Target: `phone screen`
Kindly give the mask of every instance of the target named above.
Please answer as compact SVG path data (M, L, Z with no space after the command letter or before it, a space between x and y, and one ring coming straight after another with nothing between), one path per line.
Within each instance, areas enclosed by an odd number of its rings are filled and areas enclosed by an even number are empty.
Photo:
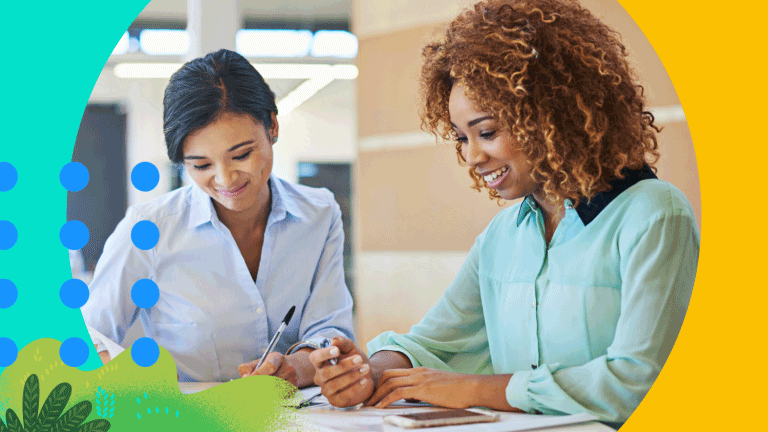
M454 409L456 410L428 412L411 414L401 414L398 416L418 421L459 418L472 417L487 417L487 415L471 411L460 409Z

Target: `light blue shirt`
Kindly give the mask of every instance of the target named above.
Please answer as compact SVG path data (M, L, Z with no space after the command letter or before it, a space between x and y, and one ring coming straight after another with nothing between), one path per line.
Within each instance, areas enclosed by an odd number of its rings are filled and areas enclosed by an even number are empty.
M339 207L330 191L290 184L272 175L270 179L272 206L267 222L257 278L253 280L244 260L229 230L218 218L210 197L194 185L173 191L145 204L132 206L107 241L90 286L90 299L81 309L86 323L112 340L122 342L127 330L139 318L146 334L173 355L182 381L221 381L238 377L238 365L261 357L270 340L291 306L296 306L296 311L275 349L283 353L295 342L308 339L319 343L324 337L353 336L352 299L345 283L342 262L344 235ZM153 280L160 289L159 301L150 309L139 309L130 298L133 283L144 278ZM158 244L149 251L140 250L131 243L131 230L135 223L146 219L157 225L160 235Z
M508 404L526 411L553 414L590 413L608 422L624 422L646 395L668 357L683 322L692 291L698 259L700 236L691 206L680 191L662 180L650 179L636 182L603 208L598 197L591 212L568 207L548 246L545 240L542 212L531 197L499 213L476 241L460 271L439 301L408 334L382 333L368 344L368 351L391 350L406 354L414 365L472 374L513 374L505 391Z

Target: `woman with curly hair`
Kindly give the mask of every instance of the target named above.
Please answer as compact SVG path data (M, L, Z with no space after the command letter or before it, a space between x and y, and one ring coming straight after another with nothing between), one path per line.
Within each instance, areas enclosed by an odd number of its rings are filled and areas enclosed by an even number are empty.
M692 290L698 260L699 232L690 204L677 188L655 177L653 165L659 157L653 116L646 109L641 87L636 84L618 35L577 3L563 0L486 0L464 12L451 23L442 39L425 47L421 79L423 98L422 118L425 129L455 142L459 159L466 164L477 189L487 188L492 199L524 200L498 214L478 238L453 283L426 316L405 335L386 332L368 343L369 358L349 340L337 337L332 347L309 354L316 368L315 380L333 405L347 406L365 402L382 408L404 397L456 408L483 406L500 410L555 414L590 413L605 421L623 423L646 395L667 359L682 324ZM338 356L337 365L325 362Z

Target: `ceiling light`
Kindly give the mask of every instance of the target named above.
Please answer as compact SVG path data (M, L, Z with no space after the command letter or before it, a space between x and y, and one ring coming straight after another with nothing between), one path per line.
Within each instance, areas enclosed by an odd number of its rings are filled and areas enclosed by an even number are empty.
M124 54L128 52L129 46L129 35L126 30L116 45L111 54L112 55L119 55Z
M355 35L346 31L336 31L322 30L316 32L313 39L311 51L311 55L317 57L355 58L358 50L358 41Z
M243 29L238 31L236 35L236 49L242 56L259 57L307 57L312 39L312 32L308 30L247 30Z
M141 51L151 55L178 55L188 53L190 45L190 38L188 32L181 30L142 30L139 37Z

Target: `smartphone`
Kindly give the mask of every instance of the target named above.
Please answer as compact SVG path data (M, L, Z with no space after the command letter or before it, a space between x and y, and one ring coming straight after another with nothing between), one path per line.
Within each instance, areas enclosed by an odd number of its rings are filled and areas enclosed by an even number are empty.
M498 413L488 412L483 410L467 409L454 409L452 410L423 412L411 414L390 415L383 418L385 422L404 428L417 428L442 426L477 423L498 421L500 417Z

